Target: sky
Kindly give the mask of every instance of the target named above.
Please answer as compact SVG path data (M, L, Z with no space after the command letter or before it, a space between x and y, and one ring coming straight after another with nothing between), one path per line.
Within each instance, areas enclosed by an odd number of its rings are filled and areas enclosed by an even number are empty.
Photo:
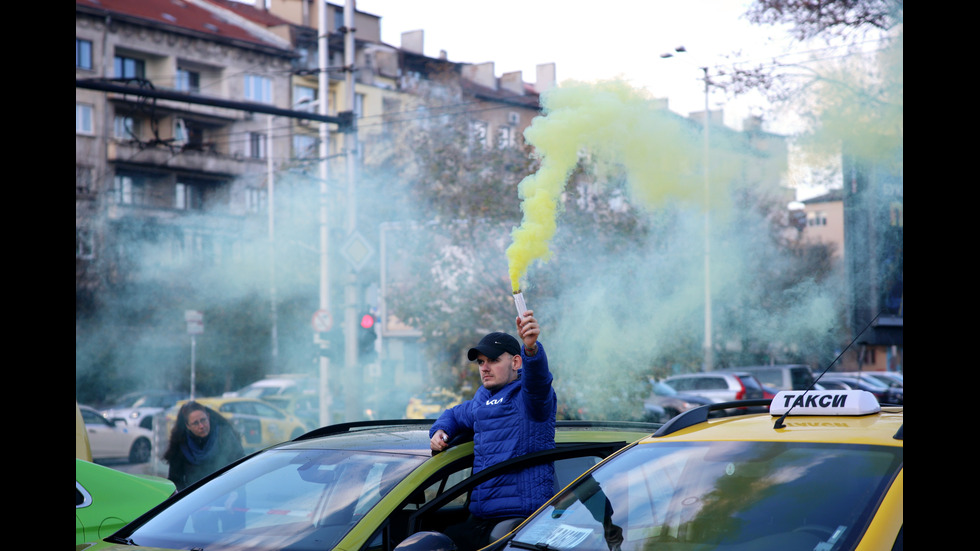
M608 0L588 3L569 0L497 0L488 4L454 0L360 0L355 3L358 10L380 16L382 41L398 47L403 31L424 30L424 55L437 58L444 49L450 61L466 63L494 62L496 75L520 70L526 83L535 81L537 64L555 63L558 83L568 79L588 81L622 79L658 98L668 98L670 109L682 115L704 110L705 97L702 67L732 66L732 55L740 52L742 61L762 62L801 46L790 41L782 28L750 24L744 16L750 0ZM739 130L746 115L763 115L767 130L779 133L792 132L791 121L777 119L765 102L755 97L732 98L713 88L708 99L709 108L725 110L726 124ZM672 52L680 45L687 51L664 59L661 53Z

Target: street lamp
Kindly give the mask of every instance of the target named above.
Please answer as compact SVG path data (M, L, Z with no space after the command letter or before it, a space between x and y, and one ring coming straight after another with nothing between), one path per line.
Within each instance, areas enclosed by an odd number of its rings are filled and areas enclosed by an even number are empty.
M711 225L710 206L710 156L710 115L709 104L710 80L707 66L700 67L704 74L704 144L703 161L704 195L703 199L704 219L704 298L705 302L704 321L704 351L702 371L712 371L714 364L712 330L712 305L710 267L710 229ZM678 53L684 53L688 50L683 46L678 46L673 50ZM673 53L667 52L660 55L661 59L673 57Z

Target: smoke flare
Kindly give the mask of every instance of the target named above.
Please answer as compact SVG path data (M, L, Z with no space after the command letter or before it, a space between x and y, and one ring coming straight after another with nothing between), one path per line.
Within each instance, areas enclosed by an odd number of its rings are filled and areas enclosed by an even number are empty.
M641 92L620 81L610 81L590 84L571 81L542 94L543 116L536 117L524 133L526 141L535 148L535 155L542 160L540 169L522 180L518 188L523 218L521 225L512 231L512 242L506 252L513 291L518 291L530 265L536 260L547 261L551 255L549 246L556 232L562 192L582 153L589 152L595 161L621 164L630 175L631 195L648 206L654 206L666 196L690 197L698 187L689 184L690 179L698 174L699 159L697 149L678 141L677 123L669 118L666 110Z

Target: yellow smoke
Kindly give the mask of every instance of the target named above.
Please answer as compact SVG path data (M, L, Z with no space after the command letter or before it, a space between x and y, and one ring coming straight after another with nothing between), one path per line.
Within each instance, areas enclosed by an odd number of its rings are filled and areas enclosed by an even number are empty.
M578 163L581 155L588 153L593 162L613 163L622 166L628 172L631 195L645 205L652 206L668 196L695 196L700 187L690 182L700 174L699 150L680 137L685 134L664 108L641 91L618 80L596 83L568 82L542 95L543 115L535 118L524 134L527 142L535 148L535 154L541 161L540 169L522 180L518 189L523 215L522 224L512 231L512 243L506 251L513 292L518 291L531 263L536 260L547 261L551 255L549 245L556 232L562 194L568 178Z

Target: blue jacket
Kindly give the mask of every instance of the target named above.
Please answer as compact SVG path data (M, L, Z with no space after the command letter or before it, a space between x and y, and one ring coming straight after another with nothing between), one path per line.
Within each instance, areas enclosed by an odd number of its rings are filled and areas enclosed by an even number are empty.
M473 398L443 412L430 429L430 437L440 428L451 438L457 434L469 431L474 433L474 473L510 458L541 450L554 448L557 398L552 386L552 378L543 346L538 342L536 356L528 357L522 347L521 377L493 393L481 385ZM494 518L528 516L554 494L554 464L546 463L517 472L504 474L482 483L473 490L470 503L470 513L479 518Z

